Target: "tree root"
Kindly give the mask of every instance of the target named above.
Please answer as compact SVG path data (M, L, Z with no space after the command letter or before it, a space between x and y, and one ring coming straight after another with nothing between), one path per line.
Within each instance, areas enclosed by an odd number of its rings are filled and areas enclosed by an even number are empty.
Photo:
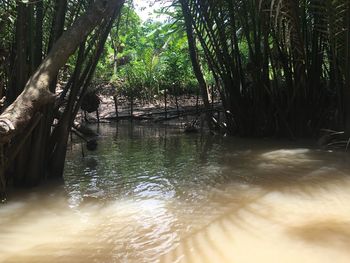
M348 135L343 131L337 131L325 129L321 130L323 134L318 141L318 145L323 148L326 149L345 149L347 152L350 146L350 139Z

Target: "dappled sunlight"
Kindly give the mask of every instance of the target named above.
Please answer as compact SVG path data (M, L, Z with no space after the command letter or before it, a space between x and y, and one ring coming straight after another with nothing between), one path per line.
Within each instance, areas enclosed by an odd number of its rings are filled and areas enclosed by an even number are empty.
M7 222L0 221L2 226L7 225L6 229L2 229L0 236L2 241L0 250L1 254L0 259L6 262L47 262L47 256L53 262L73 262L80 257L97 260L104 258L118 262L126 257L135 262L140 258L155 258L158 254L166 250L176 236L172 233L171 226L174 219L170 216L161 201L153 200L136 201L128 200L112 202L83 204L79 210L69 208L65 198L58 198L40 206L35 205L36 202L29 202L24 206L20 207L10 204L11 209L2 213L2 218L6 218L9 214L16 213L17 217ZM154 244L146 249L148 243ZM127 254L129 250L132 255Z
M350 85L350 0L335 1L149 0L84 0L78 1L4 0L0 7L0 174L0 263L277 263L350 263L350 155L346 153L350 145Z
M278 150L264 153L261 155L261 159L264 160L270 164L279 165L285 165L287 169L289 165L293 165L293 166L310 162L317 162L317 160L313 160L313 159L307 156L307 154L311 152L310 151L309 149L292 149L286 150L282 149L284 150Z
M276 142L259 143L255 141L219 138L200 135L183 136L175 129L133 123L129 125L100 125L99 130L101 134L98 150L81 155L81 144L74 141L68 152L64 185L57 186L53 185L35 189L30 193L16 193L0 211L0 262L27 262L133 262L137 263L160 262L200 262L243 263L248 262L327 263L337 257L337 263L349 262L350 254L346 245L349 241L350 214L347 203L350 198L350 182L348 158L344 155L291 146L282 150Z
M349 227L350 213L345 202L350 197L345 188L340 193L334 189L326 194L310 198L271 192L262 195L252 202L242 203L238 209L229 210L220 217L195 233L183 238L179 244L175 245L173 250L162 257L161 262L228 262L294 262L329 262L334 257L338 258L336 262L348 262L350 255L348 250L349 240ZM347 220L348 221L334 220L326 220L329 215ZM333 191L336 195L331 200L329 194ZM302 222L308 222L304 226ZM344 202L339 204L340 199ZM298 240L304 241L301 244ZM238 200L233 205L238 204Z

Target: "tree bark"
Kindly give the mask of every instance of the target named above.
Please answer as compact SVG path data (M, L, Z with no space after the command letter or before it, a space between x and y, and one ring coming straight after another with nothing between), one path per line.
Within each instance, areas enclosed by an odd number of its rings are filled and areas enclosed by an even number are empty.
M193 29L191 21L191 16L189 8L186 0L180 0L184 17L188 42L190 56L194 73L197 79L202 96L205 107L207 109L206 113L206 117L208 124L209 128L212 129L212 120L211 115L209 112L210 106L208 96L207 87L201 68L198 60L198 56L196 46L195 38L193 33Z
M65 16L67 8L67 0L56 0L55 3L55 8L54 17L53 17L51 30L49 42L48 47L49 51L50 51L57 39L63 34L64 28Z
M10 87L7 91L6 97L7 103L12 103L16 98L23 90L26 81L28 77L27 55L28 44L27 40L28 24L28 8L24 3L19 3L17 7L17 11L18 15L17 18L16 23L15 44L12 50L12 59L11 72L14 72L11 77Z
M8 142L17 134L25 128L39 108L44 105L55 99L55 95L49 91L49 86L51 82L57 75L60 68L65 64L69 57L76 49L85 37L101 22L104 17L109 17L115 9L121 6L125 2L122 0L97 0L87 12L75 22L71 28L64 33L53 46L49 54L28 81L22 93L17 98L0 116L0 144Z
M346 46L345 55L346 53L345 72L345 88L344 95L345 115L345 131L348 136L350 136L350 5L348 2L347 7L347 16L346 23L347 27L346 38L346 43L345 48Z
M87 91L87 89L93 77L97 64L102 53L106 42L114 23L115 19L120 13L121 7L115 8L111 16L105 19L101 27L102 31L96 49L95 53L87 65L86 72L82 74L81 79L79 79L81 72L84 59L84 52L85 48L83 43L81 46L81 50L79 52L76 70L74 76L68 104L62 117L55 131L55 136L52 136L54 146L50 155L49 166L49 172L51 177L55 177L57 178L62 177L63 173L64 165L66 154L66 148L70 131L77 113L81 106L82 101Z
M40 1L36 4L36 26L35 37L35 59L34 64L35 68L39 66L41 64L43 56L43 28L44 14L44 10L43 3L44 2Z

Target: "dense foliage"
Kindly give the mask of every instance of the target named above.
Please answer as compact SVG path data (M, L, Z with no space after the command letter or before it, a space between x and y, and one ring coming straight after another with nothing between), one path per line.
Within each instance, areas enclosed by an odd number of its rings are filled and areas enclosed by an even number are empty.
M243 135L263 135L280 134L293 136L315 135L320 128L329 127L340 129L348 128L350 123L349 97L350 85L349 72L350 68L349 51L350 6L349 1L317 0L300 1L280 0L276 1L262 0L233 1L229 0L214 1L208 0L180 0L184 12L189 18L188 26L194 29L196 36L204 50L206 59L221 91L221 96L226 109L229 131Z
M125 8L120 20L113 30L106 49L103 63L100 63L98 78L116 82L119 92L130 97L140 97L150 99L166 90L171 93L178 94L198 89L198 83L192 69L193 62L189 55L187 28L194 38L198 63L204 76L205 85L214 84L219 91L226 113L227 130L233 134L260 136L271 135L280 135L292 137L316 135L322 127L349 131L350 115L349 102L350 97L349 26L349 2L344 0L272 1L268 0L228 1L163 0L164 5L172 7L161 10L170 17L165 21L141 21L131 4ZM190 19L185 23L186 13Z
M99 63L96 78L101 81L108 81L114 83L117 89L117 93L150 100L156 96L163 94L165 89L172 94L192 93L196 92L197 86L195 76L193 75L191 63L188 53L188 48L187 39L182 21L171 17L164 21L156 21L152 20L142 21L136 12L132 5L124 7L120 20L116 22L108 40L103 57Z
M74 1L62 0L44 1L3 1L0 6L1 26L1 72L0 95L5 104L0 106L4 111L0 116L0 163L0 193L5 184L32 185L47 177L62 177L67 141L75 117L83 101L95 73L97 64L102 54L106 41L124 2L123 0L103 1Z
M143 21L138 15L132 1L114 0L79 1L75 0L2 0L0 7L0 111L0 134L11 135L5 139L0 137L0 188L7 184L6 180L19 184L33 184L48 176L62 177L67 140L75 118L92 85L92 79L113 84L117 94L125 95L132 101L137 98L152 100L160 95L192 93L201 94L210 128L220 127L230 133L245 136L264 136L279 135L293 137L317 135L321 128L328 128L350 132L350 4L348 0L186 0L159 0L168 7L157 11L168 15L168 19ZM211 114L208 86L214 87L218 91L225 111L225 119L223 124ZM83 15L87 24L86 33L71 30ZM39 88L47 79L44 74L51 78L46 96L38 96L46 87ZM20 134L15 126L19 123L26 123L27 132ZM101 12L106 3L118 5L110 12ZM23 94L31 80L35 85L31 87L32 94ZM71 41L61 39L66 32L70 32ZM57 51L50 61L45 61L53 49ZM59 95L53 104L53 94ZM64 60L58 55L61 48ZM95 12L94 20L88 18ZM44 81L35 82L40 76ZM16 103L19 97L23 103ZM85 29L81 23L79 29Z

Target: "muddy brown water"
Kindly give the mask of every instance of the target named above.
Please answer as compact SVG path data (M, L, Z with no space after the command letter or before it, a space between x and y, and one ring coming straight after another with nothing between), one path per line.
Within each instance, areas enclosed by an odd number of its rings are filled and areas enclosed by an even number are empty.
M283 262L314 263L350 263L350 160L348 154L318 150L309 145L283 141L259 140L214 137L198 134L185 136L178 129L134 123L136 124L101 125L98 151L88 152L82 157L82 145L76 141L69 147L65 172L65 182L61 185L46 185L23 193L12 193L8 202L0 207L0 262L28 263L55 262L99 262L114 263L152 262L265 263Z

